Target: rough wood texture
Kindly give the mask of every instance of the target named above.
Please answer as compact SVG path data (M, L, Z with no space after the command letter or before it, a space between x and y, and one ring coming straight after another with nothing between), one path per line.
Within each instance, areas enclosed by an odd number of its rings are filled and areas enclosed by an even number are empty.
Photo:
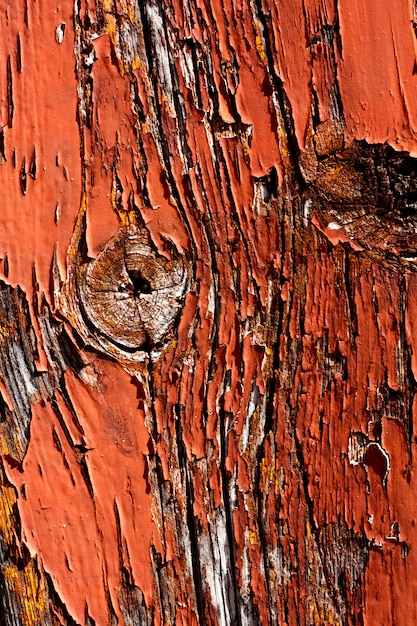
M415 473L417 350L416 206L417 202L417 85L414 6L411 1L307 0L212 0L75 0L5 1L0 19L0 180L3 196L0 231L0 381L1 403L0 620L3 625L220 625L411 625L417 623L417 510Z

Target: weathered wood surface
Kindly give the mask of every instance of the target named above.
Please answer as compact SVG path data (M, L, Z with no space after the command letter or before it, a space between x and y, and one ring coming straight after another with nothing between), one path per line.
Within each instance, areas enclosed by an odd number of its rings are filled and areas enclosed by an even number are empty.
M3 198L0 225L1 514L0 623L5 625L106 624L146 625L371 624L403 626L417 623L417 508L415 475L417 348L416 204L417 200L417 81L413 2L369 0L241 1L78 0L71 2L5 0L1 9L0 72L0 179Z

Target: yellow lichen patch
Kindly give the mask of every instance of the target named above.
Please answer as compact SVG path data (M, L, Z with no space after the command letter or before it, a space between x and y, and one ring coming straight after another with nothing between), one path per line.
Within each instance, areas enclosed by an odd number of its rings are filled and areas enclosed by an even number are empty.
M20 462L23 460L25 451L22 448L21 442L17 433L12 434L8 431L10 431L10 423L6 421L6 422L0 425L0 455L2 456L11 455L15 459ZM4 436L6 432L7 436Z
M165 93L162 93L161 96L160 100L161 108L162 110L172 116L171 106L169 101L168 98Z
M265 458L262 458L260 467L261 473L265 480L269 480L272 483L276 482L275 481L275 470L273 465L272 464L268 464ZM255 410L259 411L258 409Z
M13 508L16 502L16 497L14 488L7 485L2 481L0 487L0 532L2 535L4 544L9 545L11 544L14 538L13 529L14 526L13 521ZM5 443L3 438L1 438L2 449L4 447Z
M0 336L8 337L9 336L13 334L13 330L11 326L8 324L0 324Z
M112 0L102 0L102 6L104 11L106 11L111 12L114 6L114 1Z
M306 520L306 552L309 572L307 588L307 603L310 619L309 624L316 626L342 626L341 615L330 599L332 596L333 583L325 575L323 569L322 558L319 552L316 539L311 527L310 523Z
M257 52L259 56L263 63L267 64L267 57L265 53L265 49L263 35L262 37L261 27L258 21L254 19L253 23L253 27L255 32L255 44Z
M175 349L178 343L177 339L176 338L172 338L170 342L165 346L161 352L161 356L167 354L170 350Z
M118 26L117 21L115 15L111 12L111 8L107 8L106 9L107 5L112 5L112 3L109 3L105 0L103 6L105 13L105 31L109 36L112 43L114 49L117 50L118 44ZM124 69L123 64L117 54L118 59L119 71L122 76L124 75L125 67Z
M134 200L134 194L135 193L131 192L130 197L129 208L125 209L123 205L118 202L118 197L117 174L115 168L113 171L111 201L113 209L117 214L119 218L120 222L123 227L127 227L135 224L137 217L137 213L135 209Z
M280 124L278 124L278 131L280 142L280 149L283 156L287 156L289 154L287 144L288 142L286 132L284 126Z
M12 337L16 332L16 321L9 321L8 317L5 311L0 314L0 342L4 338Z
M16 602L19 612L20 623L24 626L36 626L46 622L45 617L49 614L47 594L40 576L36 569L34 561L30 560L23 569L10 561L2 567L2 573L7 589ZM19 557L19 549L16 544L16 525L19 521L15 519L14 508L16 504L16 493L14 488L8 484L3 475L0 482L0 532L4 549L10 554L12 559ZM0 445L2 454L8 453L7 444L4 437L0 437Z
M135 24L137 22L136 3L134 0L126 0L124 4L126 8L125 9L126 14L128 19L131 24Z
M267 62L267 59L264 51L264 47L262 38L260 34L257 34L255 40L256 49L261 60L265 63Z
M254 545L258 543L258 536L256 532L252 530L250 530L249 533L249 539L250 545Z
M277 496L282 492L283 486L285 483L285 471L283 467L281 466L280 468L275 470L274 474L275 476L275 480L274 484L275 488L275 495Z
M8 444L3 434L0 434L0 454L1 456L5 455L9 453L9 449Z
M120 15L122 15L129 20L132 24L135 24L137 20L136 13L136 2L133 0L119 0L119 4L118 11ZM105 12L114 13L114 0L102 0L102 7Z
M131 70L133 71L140 68L141 66L141 62L139 58L138 57L134 57L132 60L131 65Z
M34 562L30 561L24 569L20 570L14 565L9 565L3 568L4 577L9 590L17 600L21 622L24 626L37 626L44 622L45 614L49 613L48 608L48 604L46 592L38 574L35 569Z
M88 83L85 88L85 96L86 108L87 106L89 110L92 111L93 107L92 92L91 87Z
M315 626L321 626L325 625L334 626L342 626L339 620L335 618L333 613L330 608L324 607L319 607L311 600L309 604L309 609L310 623Z
M117 24L115 16L111 14L107 14L105 18L105 25L106 23L105 29L115 47L117 44Z
M108 0L103 0L102 6L105 16L105 31L109 36L117 56L119 71L122 77L126 72L130 72L136 69L140 66L140 62L138 58L128 59L129 55L121 55L119 50L119 39L126 47L126 41L124 35L126 28L126 24L135 25L137 21L136 3L131 0L120 0L121 7L117 17L115 15L113 2Z

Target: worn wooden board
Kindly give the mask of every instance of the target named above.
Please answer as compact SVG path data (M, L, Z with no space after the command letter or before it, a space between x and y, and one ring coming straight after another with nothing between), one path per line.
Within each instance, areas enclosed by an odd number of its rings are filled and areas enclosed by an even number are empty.
M0 184L3 191L0 226L1 533L0 620L2 624L250 625L389 624L407 626L417 623L417 548L415 482L415 394L417 375L416 216L417 206L417 83L414 3L313 0L286 2L79 0L75 2L6 0L0 15Z

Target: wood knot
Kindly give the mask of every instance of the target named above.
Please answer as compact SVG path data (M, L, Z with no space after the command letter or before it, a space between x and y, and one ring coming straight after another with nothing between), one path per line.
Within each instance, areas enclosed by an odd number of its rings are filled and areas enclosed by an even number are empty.
M417 160L405 152L398 152L386 144L369 144L364 141L354 141L349 147L340 149L317 162L314 182L306 189L304 201L305 205L318 219L323 231L332 242L335 238L334 233L342 232L346 236L338 235L339 241L349 241L354 249L367 251L370 256L388 266L397 268L404 267L414 271L417 269Z
M119 229L96 259L80 259L80 236L74 249L68 256L68 280L60 286L58 300L60 310L75 328L85 343L116 358L126 364L137 364L145 361L151 351L160 352L169 340L190 283L190 268L187 259L174 249L169 259L158 253L145 228L133 224Z

